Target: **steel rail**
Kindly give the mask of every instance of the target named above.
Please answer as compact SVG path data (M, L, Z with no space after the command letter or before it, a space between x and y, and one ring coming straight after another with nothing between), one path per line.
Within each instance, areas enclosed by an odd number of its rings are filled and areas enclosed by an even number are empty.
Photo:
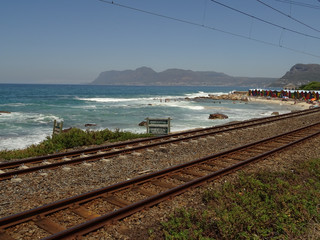
M123 149L106 153L96 154L90 156L67 160L54 163L50 163L45 165L31 167L24 169L15 170L3 173L0 174L0 180L4 180L18 175L29 173L41 170L57 168L65 165L78 164L82 162L91 161L95 161L104 158L108 158L122 154L126 154L131 152L138 151L148 148L156 147L156 146L168 144L185 141L192 139L204 137L215 134L224 133L249 127L259 126L260 125L265 124L276 121L283 120L283 118L273 119L272 117L264 118L264 122L261 124L260 119L256 120L249 125L244 125L236 126L232 128L218 130L213 132L208 132L202 133L200 132L207 131L209 129L192 130L193 133L198 132L201 134L196 135L188 136L175 139L172 139L173 135L165 138L161 137L152 138L151 140L158 139L164 139L169 138L169 140L165 140L160 142L150 143L146 145L133 147L129 149ZM113 149L116 146L121 146L129 144L133 142L128 142L130 143L122 144L124 143L111 145ZM141 140L135 140L133 144L141 143ZM147 139L143 139L144 142L151 141ZM2 164L8 166L11 162ZM232 124L221 126L224 127L228 127ZM291 115L287 115L286 118L291 117ZM21 161L20 159L19 163L26 163ZM183 134L190 134L190 130L189 132ZM44 160L42 156L41 158L42 162ZM182 136L182 134L180 133L177 135ZM45 160L53 160L48 158ZM11 163L15 164L16 162ZM1 163L0 168L1 170ZM234 124L237 125L237 123Z
M147 182L152 181L150 179L162 177L170 173L176 172L184 168L188 167L219 157L263 143L294 134L300 131L306 130L315 127L320 126L320 121L318 123L303 127L304 128L297 129L288 133L282 134L256 142L235 148L230 150L215 154L189 162L138 177L103 188L69 198L51 203L46 205L19 213L6 217L0 219L0 229L5 229L10 227L33 219L37 216L40 215L44 216L49 214L69 207L75 204L80 204L99 197L99 196L125 189ZM213 173L198 179L204 179L202 180L210 179L214 176L218 176L218 172L220 174L231 171L231 169L236 169L242 166L247 162L248 163L259 157L260 158L302 141L306 139L306 137L292 142L281 147L247 160L236 164L223 170ZM151 197L146 203L149 207L152 199L152 206L158 202L153 200L163 199L164 193L160 193L158 197ZM110 216L116 216L116 220L119 216L123 216L121 212L125 210L118 209L119 213L113 213L102 216L103 217ZM177 187L176 190L169 190L168 193L172 191L176 194L180 193L181 187ZM309 138L318 135L320 131L319 131L307 137ZM134 210L140 203L136 203L131 206ZM95 221L99 221L105 218L98 217ZM85 224L91 224L94 222L90 221ZM191 184L194 187L197 181Z
M259 122L263 122L260 124L266 124L275 121L279 121L284 119L293 117L298 116L302 116L305 114L311 114L316 112L320 112L320 108L315 108L294 112L288 113L280 115L244 121L240 122L217 126L200 129L189 130L184 132L174 133L167 136L162 136L154 137L143 139L134 140L122 143L118 143L105 145L84 149L47 155L29 158L14 161L6 162L0 162L0 169L4 169L10 167L18 166L22 164L39 162L50 159L54 160L58 158L59 159L63 157L74 156L80 155L85 153L96 152L108 149L122 147L126 146L130 144L132 145L150 141L164 139L186 135L205 131L209 131L221 128L225 128L236 127L245 124L250 124L247 126L242 126L243 128L256 125L260 125Z
M73 238L87 234L115 221L120 220L133 214L137 212L155 205L161 202L183 193L189 190L189 189L197 187L222 176L232 172L262 158L266 157L277 152L308 139L316 136L320 134L320 131L303 138L287 144L280 147L251 158L210 174L196 179L156 195L132 204L115 211L93 219L60 232L43 239L45 240L68 239Z

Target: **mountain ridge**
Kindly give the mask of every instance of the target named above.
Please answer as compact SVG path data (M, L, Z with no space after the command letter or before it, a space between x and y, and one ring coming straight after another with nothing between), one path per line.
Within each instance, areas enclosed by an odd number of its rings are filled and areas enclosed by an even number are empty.
M313 81L317 81L320 82L320 64L304 64L298 63L291 67L289 71L288 71L280 78L268 86L271 87L283 87L289 84L294 84L295 86L299 86L307 84Z
M262 87L270 85L277 78L249 77L235 77L227 75L228 74L212 71L196 71L173 68L165 70L161 72L156 72L151 68L143 66L134 70L127 70L119 71L113 70L101 72L99 75L91 84L96 85L125 85L148 86L239 86Z

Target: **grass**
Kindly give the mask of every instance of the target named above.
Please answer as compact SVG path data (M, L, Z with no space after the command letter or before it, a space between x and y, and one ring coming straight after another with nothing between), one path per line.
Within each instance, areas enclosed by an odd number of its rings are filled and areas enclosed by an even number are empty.
M305 85L300 86L299 89L300 90L320 90L320 82L314 81L312 82L311 82Z
M168 221L162 223L162 232L166 239L277 239L306 239L311 225L320 223L320 159L304 162L290 170L286 172L272 172L268 171L257 173L252 175L240 174L239 179L234 183L226 183L217 190L208 190L203 194L202 198L206 211L198 211L194 209L179 209L170 217ZM320 234L315 239L320 239Z
M62 151L67 149L84 146L93 145L98 145L103 144L107 142L114 142L146 137L150 137L150 134L139 134L117 130L113 131L107 129L99 131L84 131L73 127L70 131L66 132L56 135L48 137L43 141L41 143L32 145L24 149L18 150L8 150L0 151L0 159L10 160L13 159L18 159L38 156L50 154Z

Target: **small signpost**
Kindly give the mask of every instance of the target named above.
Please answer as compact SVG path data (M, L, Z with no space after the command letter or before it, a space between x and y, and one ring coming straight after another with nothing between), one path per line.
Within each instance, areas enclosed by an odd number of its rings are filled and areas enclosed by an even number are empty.
M146 122L147 132L148 133L156 135L156 136L167 135L170 133L170 118L146 118Z
M54 119L53 134L53 135L58 134L60 134L62 132L63 126L63 122L59 122L59 123L55 120Z

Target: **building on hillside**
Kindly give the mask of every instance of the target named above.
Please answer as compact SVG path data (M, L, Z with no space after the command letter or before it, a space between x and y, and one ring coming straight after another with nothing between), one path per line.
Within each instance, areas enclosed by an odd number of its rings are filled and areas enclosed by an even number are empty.
M297 86L291 83L288 84L284 86L284 90L296 90Z

